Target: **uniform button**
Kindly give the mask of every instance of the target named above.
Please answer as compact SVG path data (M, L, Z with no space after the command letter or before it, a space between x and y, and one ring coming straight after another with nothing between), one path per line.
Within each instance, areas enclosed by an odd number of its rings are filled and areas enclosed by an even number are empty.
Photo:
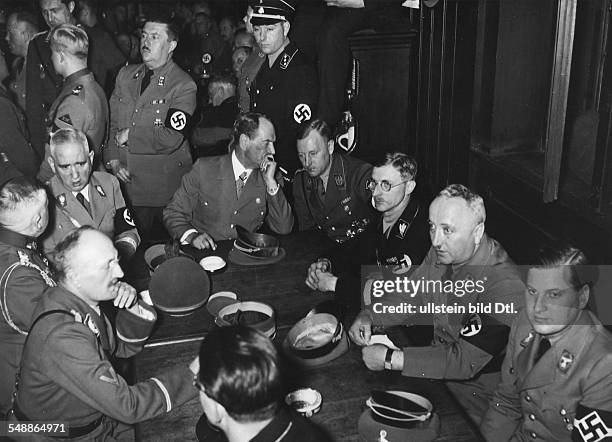
M257 107L257 103L254 103L253 106L254 108Z
M158 110L157 108L156 113L158 113L159 115L160 111L159 108Z
M179 160L178 166L181 167L183 166L183 163L180 161Z
M230 227L233 228L234 228L234 224L231 224Z
M472 392L472 396L475 397L476 396L476 392Z
M560 414L563 416L565 416L567 413L567 411L563 408L560 410Z
M424 377L425 377L425 373L421 373L421 376Z
M537 435L535 432L532 432L530 435L531 438L533 439L537 439L538 436Z
M139 110L137 109L135 109L135 113L138 113Z
M256 91L256 94L259 94L260 92L258 88Z
M533 414L529 414L529 416L528 416L530 420L535 421L535 415Z
M329 220L329 216L326 216L326 220Z
M132 122L132 126L135 126L135 122Z
M263 216L264 214L263 210L262 212L259 213Z
M333 225L331 228L332 231L335 231L335 227Z
M529 395L525 395L525 398L524 398L526 402L530 402L531 401L531 397Z
M509 372L511 373L509 374L514 374L514 367L510 367Z
M237 211L238 210L234 211L234 215L235 215L239 212Z
M205 201L204 204L206 206L209 204Z

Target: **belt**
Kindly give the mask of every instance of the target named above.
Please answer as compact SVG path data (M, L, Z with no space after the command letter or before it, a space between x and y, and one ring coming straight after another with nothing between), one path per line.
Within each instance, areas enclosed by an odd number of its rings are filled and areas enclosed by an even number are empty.
M96 429L102 422L104 416L102 415L97 419L88 424L82 426L76 427L68 425L68 435L58 435L54 436L50 434L47 436L51 437L64 438L72 439L84 436L90 433ZM12 410L15 416L19 421L23 422L27 422L32 421L18 408L16 401L13 405Z

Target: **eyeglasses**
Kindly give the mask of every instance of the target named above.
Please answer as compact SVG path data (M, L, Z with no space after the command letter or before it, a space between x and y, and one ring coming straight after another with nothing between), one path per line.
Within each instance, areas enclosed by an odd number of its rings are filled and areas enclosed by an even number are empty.
M366 182L366 189L373 193L378 185L380 185L382 191L384 192L388 192L393 188L412 180L409 180L403 181L397 184L393 185L386 180L381 180L383 181L378 182L370 178Z

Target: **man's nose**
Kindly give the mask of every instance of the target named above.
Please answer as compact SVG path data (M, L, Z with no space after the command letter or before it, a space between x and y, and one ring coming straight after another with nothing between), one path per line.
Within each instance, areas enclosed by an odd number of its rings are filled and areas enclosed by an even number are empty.
M270 154L274 155L275 153L274 142L273 144L272 142L268 144L267 152Z
M442 241L442 236L439 229L433 229L430 234L431 238L431 242L433 247L438 247L441 245Z
M534 304L534 312L539 313L540 313L547 310L547 307L545 299L543 295L538 294L536 297Z
M76 168L77 167L72 166L70 169L70 172L71 178L76 179L78 178L78 172Z

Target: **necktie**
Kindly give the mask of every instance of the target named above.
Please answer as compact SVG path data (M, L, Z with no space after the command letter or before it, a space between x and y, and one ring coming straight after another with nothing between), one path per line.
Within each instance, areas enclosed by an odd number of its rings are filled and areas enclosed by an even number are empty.
M245 171L241 173L239 177L236 181L236 186L237 198L239 199L246 183L247 177L247 172Z
M91 217L91 210L89 202L86 200L83 194L79 192L80 193L77 193L76 197L79 202L86 210Z
M551 347L550 341L546 338L542 338L539 344L536 354L534 362L535 365L540 359Z
M315 212L320 213L322 212L323 204L324 187L322 179L319 177L317 177L312 180L312 187L310 195L310 202Z
M142 79L141 85L140 92L141 95L150 83L152 75L153 75L153 70L150 69L146 69L146 71Z

